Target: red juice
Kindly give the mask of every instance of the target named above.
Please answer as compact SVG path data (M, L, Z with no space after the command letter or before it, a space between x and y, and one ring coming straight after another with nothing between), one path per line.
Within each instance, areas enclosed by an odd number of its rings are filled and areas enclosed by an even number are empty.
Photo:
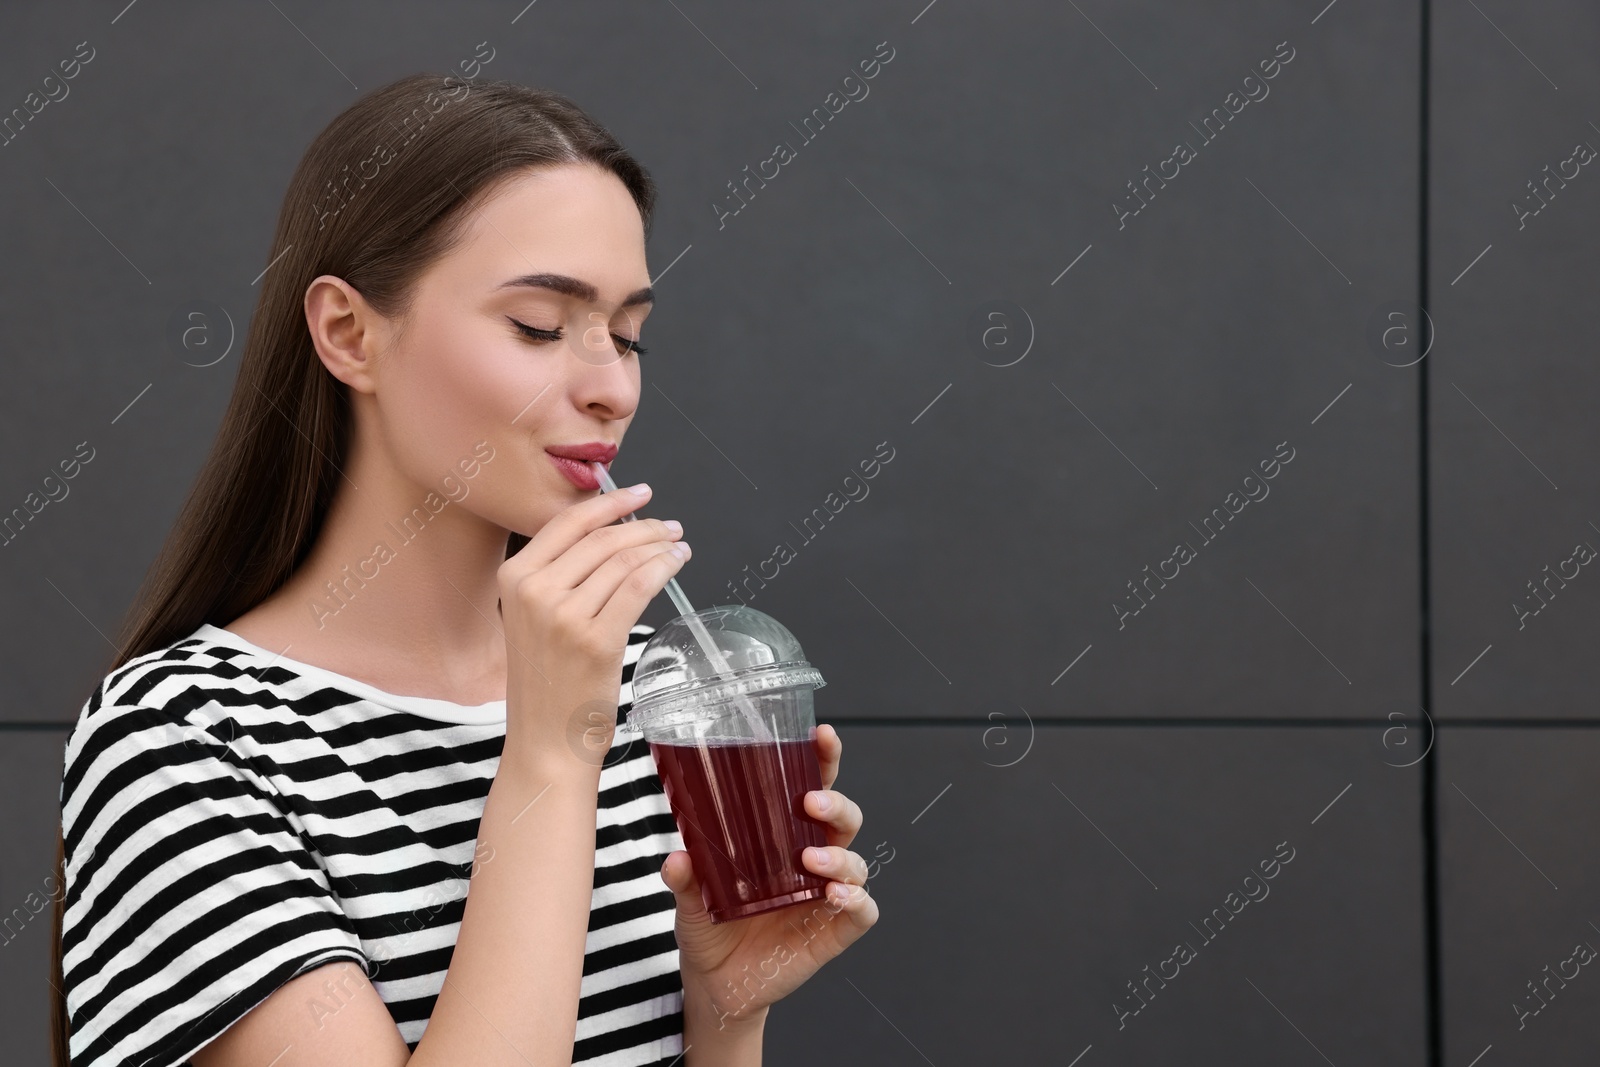
M805 846L826 846L824 825L803 812L804 794L822 787L818 759L811 738L763 743L708 740L704 746L649 743L665 792L701 885L704 902L714 923L740 918L825 896L828 879L808 872L801 858Z

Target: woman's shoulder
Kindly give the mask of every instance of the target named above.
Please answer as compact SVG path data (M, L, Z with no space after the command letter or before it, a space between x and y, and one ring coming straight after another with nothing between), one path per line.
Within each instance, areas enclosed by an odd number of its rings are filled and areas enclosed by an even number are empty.
M72 735L112 724L134 710L173 710L181 720L183 713L176 705L193 704L196 695L216 690L239 690L251 677L243 660L246 654L206 637L209 628L204 625L153 650L133 657L102 677L81 707Z
M204 729L189 712L226 692L239 692L246 668L234 661L238 654L205 638L200 627L156 649L133 657L102 677L82 705L65 741L63 753L63 801L70 797L85 776L97 777L112 774L111 762L131 772L136 757L154 757L154 749L207 742Z
M360 941L272 777L273 764L261 758L250 734L230 735L241 709L267 708L267 688L251 679L265 668L195 632L136 657L105 676L83 708L67 743L60 799L65 865L61 941L63 984L71 1026L73 1063L179 1063L286 980L334 957L366 963ZM266 722L266 711L243 715L248 723ZM220 725L203 708L215 702Z

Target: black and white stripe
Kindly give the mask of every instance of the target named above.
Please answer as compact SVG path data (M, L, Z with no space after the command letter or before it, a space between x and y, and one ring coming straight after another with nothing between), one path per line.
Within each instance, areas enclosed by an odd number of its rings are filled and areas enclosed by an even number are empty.
M106 678L85 705L65 745L61 798L66 851L63 963L74 1067L178 1066L290 978L339 957L361 963L413 1051L426 1026L451 958L474 861L493 862L477 848L477 828L504 742L505 701L476 706L390 694L332 672L274 655L208 623L172 646L136 658ZM647 745L627 725L633 667L652 629L640 623L630 632L619 695L619 727L600 776L594 877L573 1062L596 1067L668 1067L682 1051L682 995L672 897L658 874L666 853L683 847ZM349 994L330 985L306 1009L319 1019L337 1011Z

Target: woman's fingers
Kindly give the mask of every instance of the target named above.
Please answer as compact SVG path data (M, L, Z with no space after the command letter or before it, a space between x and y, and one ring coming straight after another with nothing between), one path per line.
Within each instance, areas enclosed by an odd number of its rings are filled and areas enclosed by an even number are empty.
M831 905L850 920L850 924L846 929L834 924L833 929L841 949L850 945L875 924L879 915L879 910L875 898L865 886L836 881L830 883L827 898Z
M843 794L834 790L826 789L809 791L804 798L805 809L811 817L825 824L829 845L848 846L859 830L863 822L863 814L859 806Z
M822 847L807 847L801 855L806 868L814 873L836 881L863 887L869 877L867 864L861 856L854 852L839 846Z
M842 752L842 739L830 724L820 724L816 730L815 741L821 772L821 780L824 788L831 788L836 779Z
M666 886L675 896L678 910L691 919L698 920L705 918L703 901L700 894L698 879L694 871L689 853L683 850L676 850L668 854L661 867L661 876Z
M622 549L603 562L573 590L568 599L572 610L581 618L592 618L599 615L625 581L645 564L676 547L682 548L683 558L680 563L686 563L693 551L686 541L652 540ZM640 522L629 526L643 526Z
M621 579L595 618L603 632L611 632L618 628L625 632L640 616L646 607L666 586L686 562L691 553L687 545L679 544L668 550L661 551L647 557Z
M639 550L658 551L681 538L683 531L670 529L662 519L646 518L630 522L617 522L592 530L582 538L566 553L547 567L548 576L562 589L581 589L585 582L603 571L619 557L632 555L635 567L643 558ZM597 606L591 614L599 612Z
M632 487L623 487L614 491L578 501L563 508L531 537L527 545L512 557L514 570L540 571L559 559L592 531L615 523L645 504L652 496L647 488L644 494L632 493ZM640 524L650 520L640 520L626 525ZM582 578L581 574L571 584Z

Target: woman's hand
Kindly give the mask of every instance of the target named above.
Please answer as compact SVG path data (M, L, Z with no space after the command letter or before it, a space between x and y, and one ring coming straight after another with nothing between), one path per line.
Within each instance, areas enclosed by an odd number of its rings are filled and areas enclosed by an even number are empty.
M860 806L833 789L843 744L834 728L825 724L818 727L815 740L824 790L806 793L804 811L826 825L824 858L815 860L809 847L802 853L807 870L830 879L827 898L713 925L702 901L699 881L687 851L677 850L668 855L662 869L662 878L677 898L676 929L686 1009L694 1002L712 1013L718 1028L742 1021L764 1019L766 1008L798 987L861 936L878 920L878 906L865 888L869 868L861 856L847 848L863 824Z
M610 737L605 737L594 760L589 739L599 727L608 735L615 730L618 685L629 633L645 609L692 554L679 526L651 518L630 522L618 522L649 500L649 492L635 493L628 487L585 498L563 508L497 569L507 660L507 745L566 755L569 751L598 769Z

